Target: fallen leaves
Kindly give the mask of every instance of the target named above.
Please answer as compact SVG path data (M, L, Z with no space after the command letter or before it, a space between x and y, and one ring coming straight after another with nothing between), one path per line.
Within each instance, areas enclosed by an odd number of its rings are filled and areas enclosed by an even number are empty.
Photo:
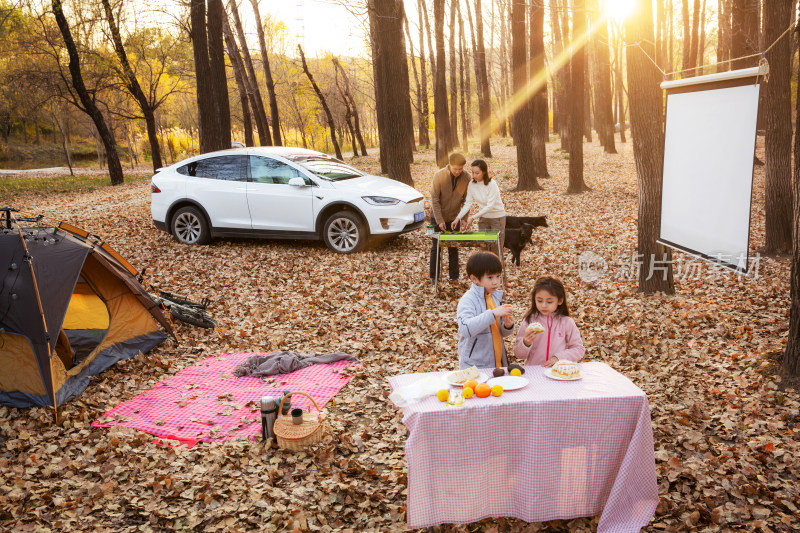
M399 414L386 400L388 376L401 373L450 369L457 365L455 306L467 284L446 287L434 298L427 277L430 240L419 231L352 256L330 254L321 243L259 240L218 240L206 247L181 246L151 226L147 185L140 183L85 193L14 199L18 206L73 222L101 235L161 287L211 299L217 329L204 330L177 323L183 344L166 343L149 354L120 362L93 380L85 392L64 407L64 426L52 427L50 410L0 408L0 429L8 439L0 450L0 525L18 531L42 529L164 529L298 531L393 531L404 530L407 476L404 450L407 434ZM788 259L761 257L758 280L740 278L701 264L693 276L676 279L676 296L639 295L629 269L636 242L637 189L630 144L617 144L621 155L607 155L596 145L586 145L585 179L594 191L579 195L565 195L568 161L551 156L545 192L509 192L517 183L513 147L496 145L490 165L510 214L548 215L549 228L536 229L533 246L523 250L521 267L509 266L506 276L507 299L521 310L529 305L532 282L542 274L561 276L591 361L605 361L647 392L652 414L660 503L648 531L788 531L800 529L798 490L800 406L796 389L780 387L767 355L782 349L788 325ZM274 349L323 353L340 350L357 356L365 365L344 371L353 379L325 408L332 431L321 443L301 452L287 452L242 439L172 448L152 444L152 436L126 428L92 429L90 423L109 409L216 352L263 351ZM470 525L448 525L433 531L594 531L598 520L589 518L533 524L501 518ZM764 242L763 166L755 171L752 245L755 250ZM609 263L605 276L589 283L580 280L577 257L584 251L594 251ZM248 401L244 417L228 396L217 396L220 412L239 419L232 431L260 421L258 403ZM433 169L433 151L422 151L412 167L417 188L427 196ZM200 435L220 434L213 421L192 417L202 428ZM185 408L198 396L191 385L175 403ZM355 165L377 172L376 158L358 158ZM280 390L281 382L269 377L265 382Z

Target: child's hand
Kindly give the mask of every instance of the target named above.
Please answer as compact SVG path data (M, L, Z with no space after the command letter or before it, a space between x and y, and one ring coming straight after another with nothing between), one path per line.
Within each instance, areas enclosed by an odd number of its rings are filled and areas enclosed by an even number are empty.
M501 305L492 310L493 314L497 317L507 317L512 320L511 316L512 314L512 310L510 306L505 305Z
M559 360L558 357L553 356L542 364L542 366L546 368L548 367L552 367Z
M530 347L535 337L544 332L532 330L527 330L523 338L523 341L526 347Z

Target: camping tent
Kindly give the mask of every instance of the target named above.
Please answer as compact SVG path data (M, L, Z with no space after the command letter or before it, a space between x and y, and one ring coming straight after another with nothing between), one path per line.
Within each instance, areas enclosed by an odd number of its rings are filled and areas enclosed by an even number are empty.
M0 234L0 403L13 407L50 406L56 408L75 397L87 387L90 379L120 360L131 358L160 344L167 337L159 326L174 336L174 329L158 305L152 301L138 280L136 270L108 244L80 229L65 223L54 226L33 225L22 227L11 223L10 212Z

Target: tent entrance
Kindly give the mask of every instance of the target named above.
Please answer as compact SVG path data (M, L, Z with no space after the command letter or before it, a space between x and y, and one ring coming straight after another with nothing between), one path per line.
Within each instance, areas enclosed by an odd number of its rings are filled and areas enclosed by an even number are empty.
M108 307L81 275L72 294L62 327L64 337L60 335L56 352L65 364L67 370L84 361L105 338L109 328L110 320L110 315ZM70 354L69 361L64 360Z

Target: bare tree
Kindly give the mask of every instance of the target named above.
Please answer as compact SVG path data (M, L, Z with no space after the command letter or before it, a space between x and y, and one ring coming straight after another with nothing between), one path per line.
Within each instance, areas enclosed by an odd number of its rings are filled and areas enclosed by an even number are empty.
M448 30L449 36L449 89L450 93L449 112L450 127L449 130L451 135L450 142L451 149L459 146L458 131L458 94L457 71L458 63L456 53L455 41L457 33L456 19L457 5L458 0L450 0L450 22Z
M238 11L236 0L229 0L228 6L234 21L240 48L243 56L243 61L247 75L248 94L255 117L259 137L259 141L262 146L272 146L272 140L264 106L255 70L247 43L246 38Z
M350 105L351 111L353 118L355 134L360 147L362 156L367 156L367 149L361 130L359 111L355 101L348 76L344 69L341 65L337 58L333 58L332 62L341 75L344 83L345 94Z
M384 154L389 177L405 183L413 183L409 167L413 157L409 140L413 140L413 123L409 93L409 82L406 49L401 21L405 18L403 0L368 0L368 14L370 22L370 39L372 48L377 118L379 122L380 150Z
M235 79L239 93L242 111L242 119L245 138L245 145L249 147L254 146L254 142L247 84L247 75L240 52L232 33L227 17L223 22L223 32L229 57L234 71Z
M481 0L475 0L475 14L476 36L477 40L475 58L476 68L476 84L478 87L478 96L480 127L479 125L481 148L482 154L486 157L492 157L490 142L490 138L492 130L491 119L491 96L489 87L483 29L484 27L482 12Z
M613 97L611 85L611 74L608 33L608 24L604 17L593 22L597 27L593 28L592 47L593 67L592 69L595 100L595 128L601 143L606 153L617 153L615 147L614 124L612 112L612 103ZM600 4L594 0L592 5L596 9ZM657 5L663 5L660 0ZM656 43L660 43L657 38Z
M795 128L794 145L794 157L793 186L792 194L793 200L792 229L792 253L790 283L790 318L789 329L786 347L782 359L782 365L784 372L791 376L800 376L800 129ZM796 105L796 116L800 116L800 84L798 84L795 97ZM796 26L795 32L795 39L800 38L800 27Z
M664 142L661 79L661 74L644 54L654 54L653 38L652 5L651 0L637 0L636 6L639 16L626 18L625 27L626 38L641 45L627 47L628 82L631 116L632 137L638 186L638 220L637 224L638 242L638 272L639 290L646 293L661 292L673 295L674 289L670 250L658 242L661 212L661 187L663 167Z
M423 128L424 129L428 126L422 123L422 93L416 60L414 54L414 49L407 16L404 20L404 26L409 45L409 60L412 66L414 76L416 91L416 105L418 122L420 145L422 143ZM414 143L413 148L416 152L416 146Z
M549 139L549 120L545 60L544 31L544 6L536 2L531 2L529 15L530 25L530 72L531 82L535 90L531 99L533 126L532 144L533 154L533 170L537 178L549 178L546 156L546 144Z
M63 12L61 0L52 0L52 6L56 21L68 52L69 60L69 69L73 87L78 95L81 105L80 109L91 118L105 149L108 163L108 168L112 185L118 185L124 183L124 176L114 137L95 101L86 88L81 71L80 59L74 39L68 22Z
M528 45L526 26L526 5L525 0L511 0L510 26L512 41L512 69L513 89L516 103L512 118L512 133L516 143L518 174L517 190L541 190L535 170L532 133L534 129L533 108L531 99L527 96L529 80L527 55Z
M303 70L308 78L319 100L327 119L332 141L337 158L341 160L343 158L339 144L336 135L336 126L332 114L325 98L322 92L317 84L314 80L313 76L309 69L301 46L298 44L298 49L300 56Z
M765 249L766 253L789 253L792 248L791 141L792 137L790 84L792 55L791 40L788 33L775 42L792 22L795 4L795 0L770 0L765 5L765 42L774 44L767 53L767 58L770 68L770 73L763 100L766 126L765 145L765 188L766 230Z
M436 159L439 167L443 167L447 164L451 143L450 122L447 97L446 72L446 64L444 40L444 0L433 0L434 20L434 31L436 38L436 60L434 90L434 111L436 146Z
M569 181L567 192L571 194L579 193L589 190L584 180L583 169L583 145L585 73L585 46L581 40L587 28L587 17L584 0L574 0L574 4L572 36L572 55L570 61L570 110L569 117L570 121L569 140Z
M280 130L280 122L274 83L270 67L263 26L263 21L260 16L258 0L250 0L256 19L257 30L261 52L261 57L268 93L270 105L270 116L272 128L272 139L275 146L282 146Z
M423 11L419 7L420 5L424 5L424 0L418 0L418 15L420 51L419 57L420 65L420 76L421 80L420 93L421 107L419 110L419 128L420 134L419 139L419 143L428 147L430 146L429 126L429 115L428 90L427 91L428 81L425 54Z
M459 72L460 94L460 101L459 99L463 147L464 151L469 151L468 133L467 108L467 91L465 75L465 70L469 71L465 67L465 46L464 21L461 15L460 2L456 1L456 5L458 10L459 38L458 56L459 60Z

